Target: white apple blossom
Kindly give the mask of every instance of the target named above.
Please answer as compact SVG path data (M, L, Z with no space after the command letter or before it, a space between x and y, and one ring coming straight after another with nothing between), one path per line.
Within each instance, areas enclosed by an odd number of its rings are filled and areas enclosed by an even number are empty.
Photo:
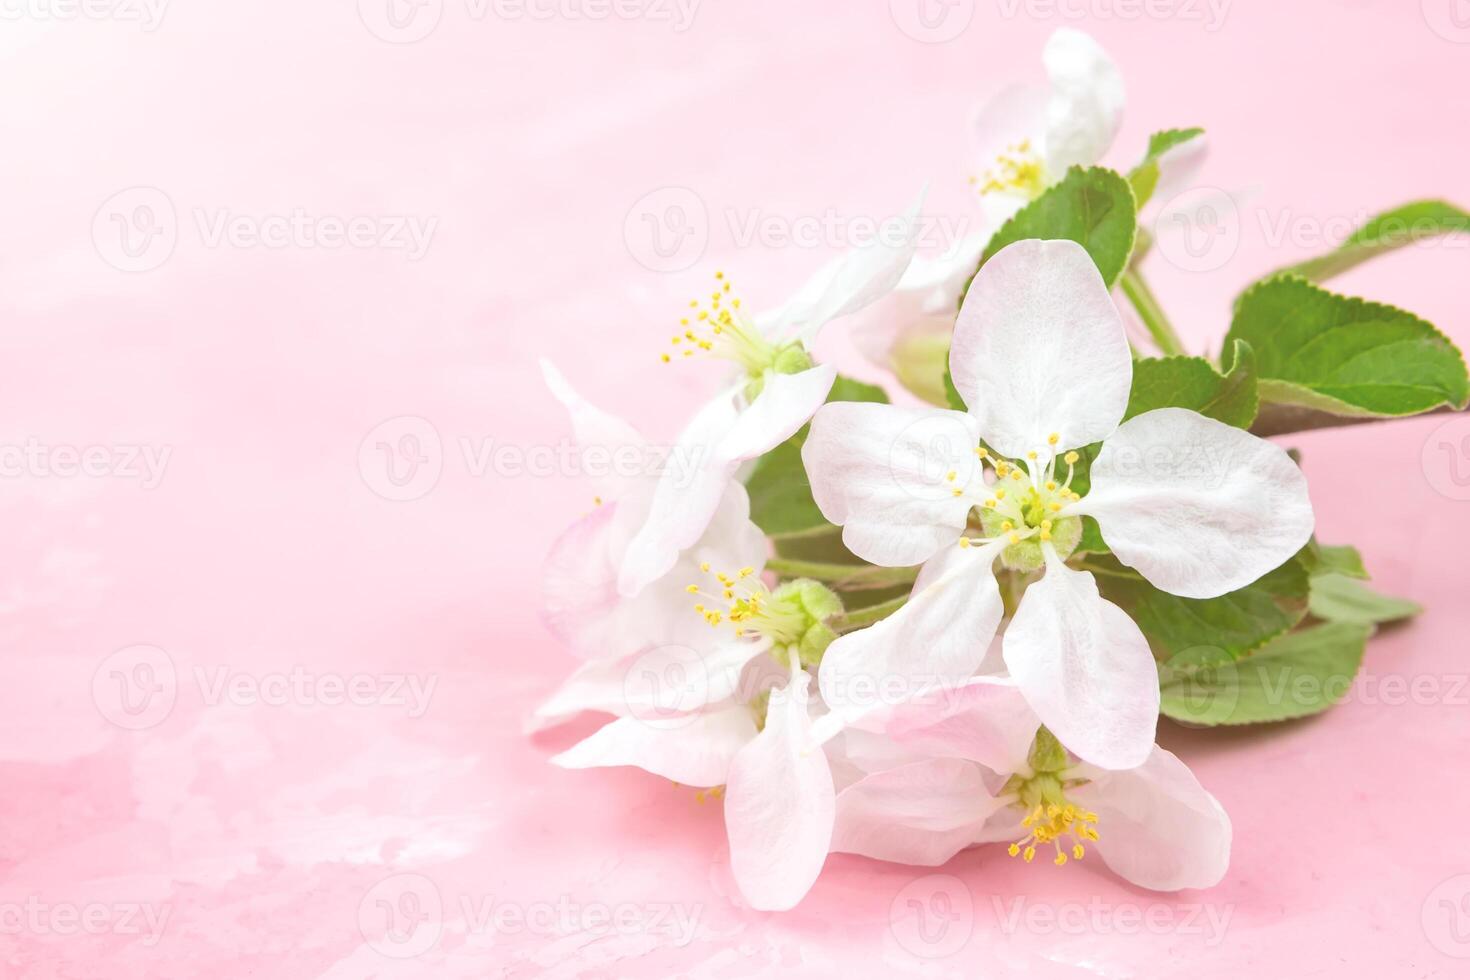
M798 431L825 400L836 377L833 367L813 364L808 348L825 324L863 309L895 288L914 254L919 202L902 217L896 234L878 237L821 270L788 303L774 313L757 317L748 313L721 272L708 302L694 301L673 342L679 358L708 354L736 362L740 378L700 409L677 439L675 454L688 465L666 471L655 490L645 522L627 546L618 583L623 594L631 597L668 572L682 552L699 540L741 464L771 450Z
M847 782L837 795L831 850L909 864L935 867L970 845L1009 841L1008 852L1030 863L1038 854L1061 866L1094 852L1117 874L1138 886L1161 891L1211 887L1220 881L1228 868L1232 831L1228 815L1177 757L1154 745L1139 766L1121 770L1100 769L1075 758L1040 722L1014 684L1004 678L980 677L940 699L904 706L889 720L883 737L849 730L847 758L866 772Z
M836 725L850 723L872 707L853 696L858 679L908 678L913 692L961 682L973 674L1000 622L1002 608L992 566L997 557L1011 570L1045 573L1028 586L1006 631L1002 649L1006 667L1045 725L1074 752L1095 765L1118 769L1137 767L1150 753L1160 699L1155 664L1144 635L1122 610L1101 597L1092 575L1064 564L1081 539L1083 515L1094 518L1113 553L1158 588L1183 597L1210 598L1243 587L1290 558L1312 535L1313 517L1304 476L1283 450L1241 430L1184 409L1161 408L1122 422L1132 386L1132 362L1120 316L1087 252L1074 242L1030 240L1009 245L984 265L971 286L957 322L950 357L951 374L970 412L849 403L827 404L815 418L802 453L817 504L855 554L878 565L903 566L927 562L908 605L874 627L844 636L826 652L820 681ZM1085 497L1071 488L1079 449L1101 441ZM977 510L981 533L973 538L967 525Z
M1050 80L1046 86L1018 85L1005 89L975 112L971 129L981 174L970 177L979 194L982 215L974 232L937 257L917 256L892 293L863 313L853 333L860 349L873 364L892 371L907 388L931 403L944 404L943 361L963 292L994 233L1018 210L1064 177L1068 167L1096 165L1106 155L1121 124L1125 98L1121 73L1090 35L1066 27L1052 33L1042 56ZM1187 186L1203 161L1207 143L1202 133L1166 150L1157 161L1158 177L1152 201L1166 201Z

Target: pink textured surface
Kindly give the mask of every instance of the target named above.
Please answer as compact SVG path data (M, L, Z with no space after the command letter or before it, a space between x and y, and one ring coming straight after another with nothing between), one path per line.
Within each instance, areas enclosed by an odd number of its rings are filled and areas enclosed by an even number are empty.
M179 3L151 30L121 19L61 19L46 5L7 6L0 49L0 444L41 446L42 464L7 453L0 508L8 543L0 577L0 812L0 974L17 977L889 976L1465 976L1470 945L1470 790L1461 775L1470 734L1462 544L1470 534L1470 503L1453 499L1470 459L1425 443L1441 422L1421 420L1301 437L1324 540L1358 543L1380 585L1428 605L1419 622L1373 640L1365 670L1433 691L1403 704L1388 687L1361 688L1327 717L1269 732L1162 732L1230 811L1238 834L1229 878L1209 894L1149 895L1091 866L1018 866L993 849L965 853L935 874L840 856L794 913L751 914L732 893L719 808L639 771L559 772L544 761L591 724L524 739L521 717L573 665L537 621L538 563L560 528L590 507L590 490L572 474L510 475L514 452L563 444L569 428L533 368L546 353L591 397L666 439L712 377L655 363L675 309L724 266L754 300L774 301L834 250L736 241L752 210L775 219L893 213L930 177L932 212L967 215L963 121L977 99L1015 78L1039 78L1039 46L1055 26L1084 26L1116 56L1129 86L1128 118L1111 160L1127 166L1153 128L1202 124L1213 137L1207 183L1252 191L1236 252L1207 275L1153 260L1155 287L1200 350L1224 331L1231 295L1255 274L1319 250L1311 229L1420 196L1466 199L1464 92L1470 45L1456 42L1451 0L1236 0L1210 31L1206 4L1154 4L1174 17L1045 15L1050 5L957 3L969 26L948 43L920 43L898 29L907 4L701 3L684 31L661 19L508 18L467 0L428 3L438 27L417 43L387 44L364 26L382 15L377 3ZM436 219L429 250L211 244L210 225L223 212L252 219L298 209L311 216ZM1409 307L1469 343L1463 286L1470 256L1463 241L1396 254L1343 280L1342 288ZM667 275L647 270L625 239L625 218L642 196L667 185L694 189L713 220L702 261ZM120 271L108 198L136 185L161 189L174 209L177 246L155 269ZM419 448L443 467L432 490L394 502L377 445L409 430L378 424L405 415L429 421ZM68 447L100 447L112 461L130 445L170 454L158 485L117 464L100 476L62 476ZM905 923L911 899L930 917L927 947ZM656 928L669 906L692 921L692 935ZM152 689L127 648L151 644ZM825 352L862 372L835 330ZM507 445L501 472L477 453ZM596 916L622 910L621 932Z

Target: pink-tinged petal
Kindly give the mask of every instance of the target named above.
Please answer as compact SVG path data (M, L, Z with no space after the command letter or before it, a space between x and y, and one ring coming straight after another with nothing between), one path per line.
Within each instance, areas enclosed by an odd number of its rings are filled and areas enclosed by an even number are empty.
M976 498L972 495L955 496L954 489L980 485L983 478L974 451L979 442L975 421L963 413L943 410L905 408L881 404L835 402L823 407L816 415L801 453L815 501L827 520L843 526L843 542L858 556L879 565L904 566L921 563L959 538Z
M1043 723L1069 750L1090 763L1108 769L1127 769L1143 763L1153 746L1160 700L1157 668L1143 633L1123 611L1100 596L1092 574L1072 570L1059 561L1049 561L1044 577L1028 587L1002 641L1007 669Z
M1077 30L1062 28L1053 33L1043 52L1043 60L1052 84L1052 93L1047 109L1046 151L1048 172L1057 180L1071 166L1090 166L1100 161L1111 145L1121 124L1125 101L1125 92L1121 73L1109 57L1091 37Z
M865 855L880 860L923 866L938 866L972 843L988 818L1003 805L988 792L978 766L958 759L937 759L914 763L863 778L838 794L831 851Z
M1116 873L1136 885L1158 891L1210 888L1221 882L1228 868L1233 830L1225 810L1177 757L1157 746L1142 766L1131 770L1094 773L1094 781L1072 792L1074 800L1098 813L1099 840L1091 846Z
M606 503L568 529L552 546L544 571L543 606L546 623L574 654L585 659L619 659L650 646L669 644L704 647L713 639L709 625L697 611L686 587L709 579L700 569L701 562L727 573L746 566L761 568L770 547L761 530L749 520L749 499L743 485L730 481L711 522L698 543L680 555L672 569L631 598L622 595L617 585L627 541L628 523L623 517L631 502Z
M894 707L920 697L939 698L965 684L982 662L1003 615L1003 605L992 567L997 550L992 546L965 549L953 545L931 561L942 569L916 588L907 604L877 624L839 637L825 652L819 674L822 697L830 712L819 722L818 737L824 739L841 727L871 716L885 718Z
M744 690L742 680L747 665L770 648L769 640L728 640L724 644L701 650L675 644L653 647L616 661L590 661L580 666L547 701L536 709L529 724L531 730L549 727L587 710L637 718L647 723L678 726L687 715L731 699Z
M807 705L810 677L796 672L787 686L772 690L764 729L733 761L728 772L725 811L733 875L747 901L759 910L786 910L795 906L814 884L829 851L835 808L835 791L824 751L812 743Z
M594 406L580 395L550 361L542 358L540 365L545 383L553 395L566 409L570 417L578 449L584 456L594 449L600 460L617 460L619 450L645 447L645 440L629 423ZM596 465L584 465L581 470L597 474L592 479L594 491L604 499L610 501L622 499L630 490L629 485L647 479L637 474L619 474L614 467L600 463Z
M724 784L734 759L756 736L755 722L750 710L741 704L722 709L701 712L673 724L652 724L634 717L617 718L587 738L550 760L554 764L567 769L632 766L686 785L708 787Z
M882 228L877 238L849 252L834 270L822 294L802 316L798 329L802 339L809 344L827 323L862 310L887 295L898 286L913 259L918 241L919 213L924 195L922 194L893 226Z
M833 367L821 365L794 375L768 374L761 394L744 410L736 409L731 392L723 393L704 407L682 433L667 460L651 502L647 519L628 546L619 573L619 592L631 597L673 569L681 552L695 544L706 531L740 464L771 450L800 429L824 401L836 376Z
M1040 721L1017 686L1008 678L976 677L957 688L946 689L895 709L887 723L886 734L898 747L921 756L955 758L976 761L997 773L1008 774L1023 770Z
M1159 589L1188 598L1211 598L1242 587L1281 565L1307 543L1315 524L1305 476L1283 449L1244 431L1185 409L1167 408L1145 413L1127 421L1105 443L1091 470L1092 489L1073 510L1095 516L1107 543L1120 560L1135 568Z
M762 455L788 439L809 422L814 414L824 403L836 378L836 369L829 365L818 365L807 370L792 374L767 373L761 391L750 405L740 412L737 420L720 445L717 457L736 464Z
M724 456L720 448L738 423L739 414L730 393L725 393L705 404L681 433L664 464L644 523L626 547L619 573L619 591L625 596L634 596L651 583L668 573L678 561L679 554L699 541L718 508L738 464Z
M1132 361L1121 318L1092 259L1079 244L1066 240L1026 240L1006 246L981 268L967 294L956 325L949 361L955 385L980 424L979 432L1000 454L1017 459L1032 451L1046 454L1050 435L1059 435L1058 449L1078 448L1105 438L1115 430L1126 409L1132 380Z

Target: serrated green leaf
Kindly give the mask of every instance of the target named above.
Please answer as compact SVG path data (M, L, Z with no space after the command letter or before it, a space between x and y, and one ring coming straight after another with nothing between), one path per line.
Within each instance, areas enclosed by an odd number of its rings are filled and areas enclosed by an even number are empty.
M1020 210L996 232L985 250L981 265L1007 245L1026 239L1068 239L1079 243L1088 251L1109 287L1115 285L1128 263L1137 236L1136 207L1132 190L1127 180L1113 170L1073 167L1063 179Z
M1209 726L1277 722L1321 713L1346 696L1359 669L1372 626L1338 622L1310 628L1276 638L1245 660L1196 658L1187 654L1183 659L1192 662L1169 666L1169 677L1161 688L1161 709L1166 716L1191 725Z
M797 434L757 460L746 482L751 504L751 518L767 535L790 534L817 528L827 523L812 497L810 485L800 454L809 429L804 427ZM834 382L826 401L888 402L888 397L882 388L840 376Z
M1438 199L1414 202L1371 217L1340 246L1327 254L1280 270L1272 275L1289 274L1320 282L1349 270L1379 255L1431 238L1470 231L1470 214L1455 205Z
M1145 158L1127 176L1135 195L1137 208L1141 210L1151 198L1157 187L1160 175L1159 160L1166 152L1204 134L1204 129L1195 128L1164 130L1151 135Z
M1309 610L1313 616L1326 621L1365 624L1384 623L1415 616L1422 612L1422 607L1412 601L1379 593L1362 582L1343 574L1326 573L1312 576Z
M1446 404L1462 409L1470 398L1470 384L1462 354L1447 337L1411 313L1383 304L1337 295L1298 277L1271 279L1254 286L1241 297L1226 342L1247 341L1255 351L1261 400L1354 417L1398 417L1418 414Z
M1255 417L1259 403L1253 353L1249 345L1238 340L1233 349L1230 369L1222 376L1207 359L1195 357L1150 358L1135 360L1133 380L1125 420L1151 410L1167 407L1184 407L1239 428L1248 428Z
M1185 651L1214 651L1236 660L1299 623L1307 612L1309 585L1305 565L1296 557L1246 587L1213 599L1191 599L1172 595L1153 586L1138 573L1110 556L1088 556L1078 566L1094 573L1103 596L1123 608L1144 632L1158 660L1166 664Z

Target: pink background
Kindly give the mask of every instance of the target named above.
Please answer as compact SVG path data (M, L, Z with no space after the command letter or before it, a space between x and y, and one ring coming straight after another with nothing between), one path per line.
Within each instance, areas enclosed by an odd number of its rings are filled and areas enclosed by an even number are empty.
M1219 344L1233 293L1259 272L1322 250L1313 232L1419 196L1470 201L1465 165L1470 47L1448 19L1450 0L1235 0L1212 31L1203 5L1156 5L1176 16L1126 19L1101 2L1080 22L1039 3L952 6L968 26L949 42L921 43L898 28L910 3L703 2L685 31L661 19L509 18L462 0L431 1L411 26L438 25L416 43L388 43L378 2L172 3L154 30L117 18L62 19L41 0L24 0L0 22L0 447L40 446L41 463L7 454L0 503L7 544L0 568L0 973L12 977L959 976L1464 976L1470 968L1469 806L1463 545L1470 531L1464 427L1430 441L1442 418L1301 436L1324 541L1358 543L1380 585L1428 605L1418 623L1374 639L1365 670L1428 685L1415 704L1363 686L1325 718L1266 731L1161 731L1232 813L1237 837L1230 876L1210 893L1160 896L1127 887L1095 865L1021 867L993 848L965 853L936 873L835 856L808 900L788 915L750 913L732 892L719 807L636 770L563 773L545 759L593 727L590 720L527 740L522 717L573 665L538 623L538 565L553 536L592 504L575 474L515 475L475 454L561 446L570 430L534 369L547 354L589 395L664 440L712 381L709 371L657 364L677 309L724 267L756 306L772 304L845 242L813 248L738 242L727 216L891 215L932 179L931 213L970 217L963 119L979 98L1014 79L1040 79L1039 48L1055 26L1085 26L1117 57L1129 86L1128 117L1110 162L1131 165L1152 129L1202 124L1215 147L1202 181L1243 194L1237 245L1204 272L1150 259L1153 283L1196 348ZM1341 280L1341 289L1402 304L1470 343L1463 289L1470 262L1465 240L1407 250ZM222 213L254 220L299 209L311 217L437 220L422 258L388 247L249 247L210 240L207 225ZM663 187L689 188L705 210L686 269L653 272L634 205ZM413 449L427 460L417 483L394 487L377 442ZM129 259L115 217L172 232ZM156 487L125 460L127 446L171 453ZM111 461L107 474L66 476L66 446ZM695 919L692 938L652 928L666 905ZM822 353L864 373L835 329ZM596 912L620 907L644 931L614 930ZM915 939L910 901L933 918L929 945ZM421 713L396 680L435 684ZM366 684L366 703L330 703L347 683Z

